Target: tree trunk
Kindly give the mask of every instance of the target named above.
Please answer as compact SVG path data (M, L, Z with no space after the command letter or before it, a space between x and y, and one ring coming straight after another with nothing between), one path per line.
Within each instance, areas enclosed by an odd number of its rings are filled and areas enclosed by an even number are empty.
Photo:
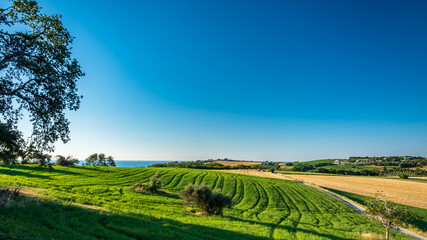
M390 227L388 225L386 228L386 240L389 240L389 231Z

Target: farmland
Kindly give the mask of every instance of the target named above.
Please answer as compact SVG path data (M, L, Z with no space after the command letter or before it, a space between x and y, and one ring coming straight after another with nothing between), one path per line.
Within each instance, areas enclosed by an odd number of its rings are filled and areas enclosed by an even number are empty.
M290 178L314 184L320 186L363 195L368 196L372 195L380 191L384 195L391 201L402 204L423 208L427 208L427 184L421 180L417 181L393 179L389 178L354 176L338 176L316 175L294 174L289 175Z
M0 210L0 238L23 239L185 239L362 239L369 237L382 235L384 229L378 224L370 221L343 203L324 193L303 185L298 182L195 169L163 168L119 168L97 167L55 167L55 169L39 168L33 166L3 165L0 169L0 186L24 186L23 190L32 196L24 196ZM211 217L199 215L186 211L177 193L189 183L203 183L213 188L221 188L224 193L232 197L233 207L224 212L224 217ZM157 195L147 195L135 193L127 187L137 182L147 181L157 171L161 172L165 193ZM392 232L393 239L411 239L403 234Z

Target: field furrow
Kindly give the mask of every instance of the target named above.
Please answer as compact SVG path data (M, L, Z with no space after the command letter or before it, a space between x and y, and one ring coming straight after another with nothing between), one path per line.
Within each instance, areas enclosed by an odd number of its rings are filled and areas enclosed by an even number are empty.
M235 195L237 183L236 179L231 175L228 174L224 176L224 181L222 189L222 193L232 198L233 198L234 194Z
M169 175L169 173L162 176L163 187L167 187L178 175L182 174L182 172L176 171L171 171Z
M278 206L282 205L284 207L277 209L280 215L280 219L276 222L274 227L271 231L270 234L270 238L275 239L273 238L278 238L275 233L276 233L277 226L278 228L286 218L290 215L290 211L289 210L290 208L281 192L279 191L275 185L272 185L272 189L275 191L277 196L279 196L280 200L278 204Z
M202 174L195 178L192 182L192 183L197 185L201 183L202 182L203 182L204 177L206 177L208 173L203 171Z
M219 189L217 188L222 189L223 187L224 182L224 178L223 174L219 173L217 173L218 177L218 178L213 189Z
M234 195L232 199L234 206L236 206L240 204L244 197L245 190L244 189L244 185L242 180L238 175L233 177L236 179L236 190Z
M184 172L179 174L170 182L169 183L169 184L165 186L164 187L168 189L172 189L176 187L176 186L182 182L183 181L181 181L184 176L189 174L192 172ZM184 185L186 184L184 183L183 183Z

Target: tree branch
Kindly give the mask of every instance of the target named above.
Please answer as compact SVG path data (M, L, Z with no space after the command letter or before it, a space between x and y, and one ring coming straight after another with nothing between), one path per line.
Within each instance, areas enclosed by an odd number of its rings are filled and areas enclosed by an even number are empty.
M19 97L17 94L19 91L24 90L27 85L31 82L36 81L36 79L31 79L26 82L22 84L12 91L10 92L5 92L1 90L0 91L0 95L7 96L11 96L15 95Z

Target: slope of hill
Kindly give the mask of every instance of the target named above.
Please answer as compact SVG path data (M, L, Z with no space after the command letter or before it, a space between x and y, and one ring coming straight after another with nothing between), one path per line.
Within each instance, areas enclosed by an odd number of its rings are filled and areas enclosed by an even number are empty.
M23 197L5 207L0 207L0 238L21 239L198 239L362 239L383 234L383 228L379 225L371 222L343 203L326 194L293 181L264 178L234 174L193 169L161 168L118 168L96 167L56 167L52 170L28 166L7 166L0 166L0 186L26 186L27 191L31 190L37 198ZM233 209L226 210L223 217L212 217L197 215L186 210L178 196L179 191L189 183L204 183L213 188L220 188L233 199ZM153 196L134 193L128 186L136 182L147 181L157 170L163 174L162 180L167 193ZM393 232L393 239L410 239L399 233ZM84 207L74 206L76 202Z

